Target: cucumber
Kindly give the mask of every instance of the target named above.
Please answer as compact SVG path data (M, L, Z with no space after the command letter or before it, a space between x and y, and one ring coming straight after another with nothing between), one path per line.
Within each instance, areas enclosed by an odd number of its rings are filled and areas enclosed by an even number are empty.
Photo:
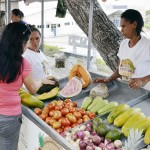
M100 97L96 97L88 107L87 109L88 111L92 109L95 105L97 105L98 102L102 100L104 100Z
M92 99L90 97L86 97L86 99L85 97L82 103L81 108L84 108L82 109L86 110L88 106L92 103Z
M102 100L100 101L99 102L99 103L93 107L90 111L96 113L99 109L103 107L107 104L108 104L108 100Z
M100 116L109 112L114 108L118 106L118 102L111 102L109 103L102 108L101 107L98 111L98 115L100 115Z

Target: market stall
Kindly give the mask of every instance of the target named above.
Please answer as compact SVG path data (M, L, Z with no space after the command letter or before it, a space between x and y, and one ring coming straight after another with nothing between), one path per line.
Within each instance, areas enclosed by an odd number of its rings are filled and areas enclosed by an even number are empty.
M122 81L117 80L109 83L107 85L109 93L109 95L107 99L109 103L112 102L116 102L119 104L127 104L132 107L141 108L143 113L147 116L150 116L149 107L149 91L146 90L141 88L136 90L131 90L126 83L120 82ZM44 121L36 114L35 115L34 109L33 109L23 106L23 114L26 115L22 118L29 119L32 123L34 125L28 124L26 124L26 132L29 125L31 129L29 137L29 132L28 134L29 138L31 135L32 138L32 133L37 132L36 137L34 135L34 139L32 139L37 145L36 149L37 148L38 148L39 133L44 134L45 137L49 136L50 137L61 147L58 148L62 149L71 150L76 149L76 148L58 133L56 131L53 127L49 125ZM80 108L82 104L85 97L89 96L90 92L91 89L96 86L93 82L86 88L82 89L82 91L77 95L69 99L73 100L72 101L77 103L77 107ZM63 79L59 80L60 89L62 89L68 82L68 77ZM26 149L30 150L28 141L25 142L25 137L25 132L21 134L22 141L20 141L20 142L24 141L24 143L19 143L22 144L26 145ZM44 106L46 106L53 100L59 100L61 96L58 96L53 99L44 101ZM108 122L106 121L108 114L108 113L105 115L101 115L102 120L104 120L104 122ZM90 73L92 78L93 79L99 76L98 74ZM139 150L140 149L146 146L147 145L142 142L139 146ZM127 139L123 136L122 140L123 142ZM37 129L36 130L36 131L33 130ZM83 123L84 124L87 122ZM37 141L34 140L36 139Z

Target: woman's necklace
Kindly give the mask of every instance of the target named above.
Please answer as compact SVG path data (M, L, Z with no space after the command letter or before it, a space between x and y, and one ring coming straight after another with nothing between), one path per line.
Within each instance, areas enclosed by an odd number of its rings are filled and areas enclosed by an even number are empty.
M40 50L37 50L37 51L30 48L27 48L30 50L35 52L40 53Z
M130 48L134 47L138 42L141 38L141 36L138 36L136 40L133 41L133 39L131 43L131 40L130 40L128 45L129 45Z

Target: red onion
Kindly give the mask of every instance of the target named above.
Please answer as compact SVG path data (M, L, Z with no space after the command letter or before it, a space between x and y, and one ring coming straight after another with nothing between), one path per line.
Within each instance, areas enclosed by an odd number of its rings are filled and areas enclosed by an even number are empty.
M79 131L76 133L78 138L81 139L83 139L85 135L84 132L85 131Z
M71 137L72 140L76 141L78 138L77 134L73 134Z
M86 127L91 127L92 126L92 122L88 122L90 123L87 123Z
M89 143L86 147L86 150L95 150L95 147L93 143Z
M92 140L95 145L96 143L96 145L100 144L101 140L101 139L98 135L94 135L96 136L93 136Z
M107 149L112 150L110 149L115 149L115 147L113 143L108 143L106 146Z
M97 135L97 133L93 131L94 132L91 132L92 137L93 136Z
M103 148L105 145L102 141L98 146L98 147Z
M92 132L92 127L91 126L87 126L85 130L91 132Z
M86 141L80 140L79 143L80 150L85 150L87 145L85 142Z

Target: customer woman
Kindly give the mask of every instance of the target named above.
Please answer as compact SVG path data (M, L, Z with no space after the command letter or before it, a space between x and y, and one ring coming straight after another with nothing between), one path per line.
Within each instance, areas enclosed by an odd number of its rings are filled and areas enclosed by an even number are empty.
M23 22L24 14L20 9L13 9L11 12L11 18L12 22Z
M105 83L109 82L118 78L121 77L122 79L123 80L128 82L130 88L135 89L142 87L147 83L150 81L150 68L149 70L150 62L150 40L145 37L141 35L142 29L143 25L144 27L144 22L141 14L137 10L131 9L129 9L122 13L121 18L121 31L125 39L121 42L118 54L118 56L120 60L118 69L108 78L98 78L94 80L94 83L102 82Z
M17 150L18 141L21 123L21 116L22 112L21 107L21 102L20 98L18 94L18 91L21 87L23 83L29 91L29 92L33 94L38 90L41 85L41 82L38 86L33 80L31 67L30 65L25 58L22 57L23 52L25 51L27 47L27 43L30 35L30 29L24 24L19 22L17 23L11 23L6 26L3 31L0 41L0 149L3 150ZM42 83L49 83L49 81L45 79Z
M30 64L31 65L34 79L36 82L39 81L49 75L50 75L50 67L47 59L43 52L40 50L41 40L41 35L40 31L36 28L35 27L31 27L31 34L29 38L28 48L24 54L23 55L28 61Z

